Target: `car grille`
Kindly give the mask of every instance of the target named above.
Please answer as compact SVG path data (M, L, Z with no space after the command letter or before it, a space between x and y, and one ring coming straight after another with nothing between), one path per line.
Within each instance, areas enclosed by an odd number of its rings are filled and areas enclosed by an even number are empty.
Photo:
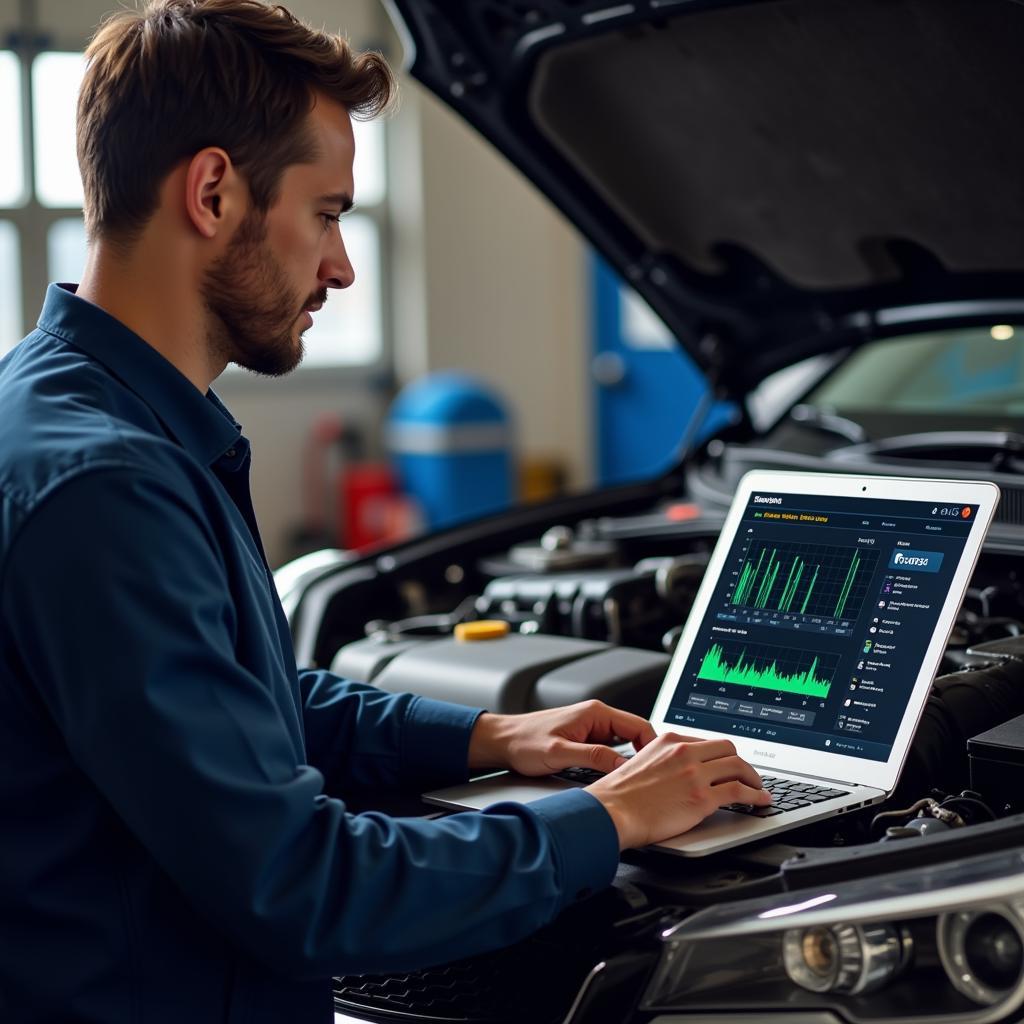
M575 951L536 942L445 965L404 974L349 976L334 979L335 1006L339 1013L361 1013L373 1019L374 1011L391 1020L414 1017L417 1021L458 1022L465 1024L520 1024L525 1021L547 1024L563 1020L594 961Z
M1008 487L1003 487L1000 502L996 509L995 521L1015 525L1024 525L1024 489Z
M650 908L644 895L634 886L626 884L609 888L564 910L557 920L519 943L493 952L418 971L380 975L343 976L334 979L335 1010L375 1021L457 1022L465 1024L557 1024L565 1019L577 995L598 962L613 960L619 951L656 944L659 933L685 916L678 907Z

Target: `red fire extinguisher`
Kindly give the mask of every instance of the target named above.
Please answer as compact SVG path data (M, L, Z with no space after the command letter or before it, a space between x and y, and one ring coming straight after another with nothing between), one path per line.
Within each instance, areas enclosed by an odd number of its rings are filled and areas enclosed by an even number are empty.
M361 550L396 542L414 534L419 529L419 517L412 502L400 493L394 472L388 463L366 461L363 434L354 426L345 424L339 415L327 414L315 420L307 442L303 465L305 521L306 533L311 537L323 536L326 542L347 550ZM333 452L336 464L333 469L328 468Z

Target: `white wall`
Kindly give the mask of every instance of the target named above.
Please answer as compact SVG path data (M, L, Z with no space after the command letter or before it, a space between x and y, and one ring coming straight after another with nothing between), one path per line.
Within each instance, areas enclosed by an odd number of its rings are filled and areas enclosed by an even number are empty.
M403 77L401 107L389 125L393 214L392 251L395 358L400 382L430 370L457 367L475 372L498 388L514 407L521 453L556 456L567 464L574 487L589 482L589 390L586 381L586 298L583 250L572 229L490 148L414 82ZM312 421L323 412L340 411L350 418L379 423L384 406L379 394L340 387L325 375L320 379L301 378L272 382L243 378L221 381L217 387L254 443L253 494L271 560L276 563L287 555L286 535L300 517L301 450ZM382 47L399 63L397 39L376 0L290 0L289 9L310 22L345 32L356 45ZM56 47L81 47L106 11L117 8L116 0L38 0L38 29L50 34ZM0 0L0 39L17 24L19 0Z
M588 478L585 365L586 315L584 251L576 233L509 164L460 123L456 116L431 95L413 84L420 118L427 304L427 350L430 369L464 367L493 382L514 403L521 449L532 454L552 454L565 459L577 484Z

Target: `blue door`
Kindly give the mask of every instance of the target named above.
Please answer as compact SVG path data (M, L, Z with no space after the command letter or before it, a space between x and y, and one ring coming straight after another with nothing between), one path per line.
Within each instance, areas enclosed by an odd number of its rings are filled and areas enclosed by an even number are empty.
M674 464L691 419L706 391L705 378L656 316L604 261L593 255L591 268L593 323L593 354L591 367L596 415L595 465L599 484L612 484L656 476ZM733 409L726 403L716 403L710 410L698 437L705 438L731 420Z

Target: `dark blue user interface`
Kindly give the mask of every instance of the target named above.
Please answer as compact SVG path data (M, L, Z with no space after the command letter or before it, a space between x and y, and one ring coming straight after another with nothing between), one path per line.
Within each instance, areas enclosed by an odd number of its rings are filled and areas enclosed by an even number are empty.
M667 722L882 761L887 760L967 539L977 517L978 506L877 499L764 493L752 494L669 707Z

